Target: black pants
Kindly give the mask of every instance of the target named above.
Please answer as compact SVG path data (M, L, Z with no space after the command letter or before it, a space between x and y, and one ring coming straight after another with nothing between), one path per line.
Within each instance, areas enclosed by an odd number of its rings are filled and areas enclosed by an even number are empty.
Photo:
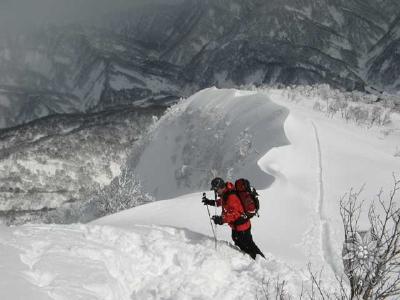
M244 231L238 231L232 230L232 238L236 246L237 246L244 252L248 254L254 259L255 259L257 254L258 254L265 258L264 254L261 251L254 242L251 233L251 229L249 228L248 230Z

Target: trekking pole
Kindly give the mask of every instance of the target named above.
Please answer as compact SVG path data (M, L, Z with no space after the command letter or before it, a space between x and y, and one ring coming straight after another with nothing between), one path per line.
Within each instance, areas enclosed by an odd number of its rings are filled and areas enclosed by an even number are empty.
M209 217L209 219L212 231L214 237L215 245L215 250L217 250L217 239L216 234L214 230L214 227L211 220L212 220L211 217L211 216L208 205L206 205ZM206 197L206 193L203 193L203 197Z
M214 189L215 206L214 207L214 214L217 215L217 193ZM217 237L217 224L214 223L215 236L216 235Z

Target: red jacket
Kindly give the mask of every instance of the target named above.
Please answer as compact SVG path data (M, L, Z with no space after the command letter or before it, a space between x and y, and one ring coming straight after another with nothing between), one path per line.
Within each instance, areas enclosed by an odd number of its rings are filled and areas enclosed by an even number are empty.
M234 186L231 182L227 182L226 187L224 191L225 196L224 196L216 201L217 206L222 206L222 216L223 222L228 224L231 228L237 231L243 231L248 230L251 226L250 220L247 220L245 223L238 225L233 224L244 214L244 210L241 201L237 195L233 193L229 193L234 190Z

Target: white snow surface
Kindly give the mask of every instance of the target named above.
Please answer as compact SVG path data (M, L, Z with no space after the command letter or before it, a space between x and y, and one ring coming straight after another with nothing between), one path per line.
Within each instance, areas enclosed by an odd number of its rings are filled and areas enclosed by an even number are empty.
M387 193L392 185L392 173L400 174L400 157L393 155L400 144L400 117L394 114L390 127L363 127L335 118L329 118L323 113L312 110L314 98L295 102L288 100L290 96L279 90L257 91L258 98L263 97L289 109L290 113L283 126L290 144L269 150L258 162L259 169L275 177L273 184L260 192L261 203L260 218L253 219L252 230L255 241L268 258L253 260L229 246L230 230L225 226L217 226L218 245L215 251L207 210L201 203L201 191L166 200L155 202L118 213L85 225L29 225L9 228L0 226L0 299L256 299L263 299L262 280L286 280L287 290L296 300L304 283L305 289L310 283L305 270L309 261L316 270L324 267L324 285L329 289L335 289L333 274L343 272L340 256L343 239L338 205L340 197L352 187L358 189L365 183L363 197L369 200L383 187ZM221 107L241 96L240 92L210 90L206 94L218 93ZM219 214L218 210L211 208L211 214ZM241 101L243 107L252 102ZM252 114L253 122L260 121Z
M291 281L289 289L293 289L296 282L295 273L286 265L270 256L265 260L254 261L220 241L218 251L214 251L214 241L206 236L186 230L169 227L132 225L123 228L89 225L55 226L25 226L15 229L1 228L1 239L0 246L8 255L7 266L1 265L2 288L0 292L1 299L23 299L30 292L29 299L217 299L243 299L261 292L261 283L263 279L279 275ZM11 285L6 284L12 279Z

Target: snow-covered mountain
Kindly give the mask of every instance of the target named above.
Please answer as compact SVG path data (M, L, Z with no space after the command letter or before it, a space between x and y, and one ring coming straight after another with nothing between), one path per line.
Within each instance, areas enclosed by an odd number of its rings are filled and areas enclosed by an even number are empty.
M399 74L399 65L400 59L399 55L400 39L400 15L398 15L394 21L390 24L389 29L386 33L371 50L369 53L371 57L367 63L368 79L372 82L378 85L379 89L398 90L400 85Z
M311 293L312 282L307 269L308 262L316 273L323 268L321 287L331 295L341 292L334 275L343 275L341 255L343 239L343 227L339 212L339 199L351 188L357 189L365 183L363 196L368 204L383 187L385 200L393 183L392 172L397 176L400 169L400 115L394 111L389 118L377 118L375 104L347 101L347 106L334 111L334 104L345 99L340 92L328 89L265 89L257 91L220 90L213 88L202 91L172 107L150 129L138 158L146 162L151 169L159 161L161 175L149 171L162 195L174 189L177 195L183 191L178 183L170 185L172 178L165 178L171 190L166 190L159 178L168 175L163 167L168 167L171 175L182 164L186 151L181 152L183 140L199 136L205 139L208 126L214 135L208 137L214 150L222 160L213 174L233 178L249 169L248 179L257 184L261 200L260 217L253 219L253 233L255 241L266 254L267 259L253 261L232 247L229 229L225 225L217 228L218 242L216 251L206 208L201 203L202 192L207 188L197 184L194 173L183 173L184 183L193 186L192 193L139 206L95 221L86 225L26 225L7 228L0 227L0 248L3 254L0 258L1 298L15 299L28 296L32 299L67 299L79 297L87 299L216 299L263 299L276 293L275 287L284 282L285 295L297 299L301 293ZM259 134L245 144L240 143L227 151L224 142L234 145L233 131L239 133L247 128ZM203 150L193 150L194 166L203 159L206 169L208 156L215 160L206 145ZM242 150L245 154L231 175L224 162L224 155L229 161ZM284 108L278 118L264 113L276 110L278 106ZM358 221L362 229L366 224L366 210ZM205 122L194 133L191 126L200 120ZM204 108L202 114L196 110L198 104ZM163 143L157 149L155 141L161 139ZM218 122L213 122L215 114L219 115ZM238 121L228 122L235 115ZM219 130L214 129L215 124L220 124ZM268 141L276 135L276 142ZM179 139L174 133L178 127ZM130 167L136 166L131 160Z
M378 89L395 92L399 90L398 50L400 6L396 0L340 1L315 0L295 1L224 0L212 1L187 0L178 2L142 5L138 8L99 16L97 21L68 25L53 25L42 28L33 28L30 33L0 37L0 101L1 111L0 126L7 127L50 114L80 112L106 109L115 105L152 101L169 104L182 96L188 96L195 90L210 86L230 87L245 84L297 84L328 83L335 87L350 89L362 89L370 85Z
M252 92L226 91L213 88L202 91L167 110L158 121L157 117L164 111L163 107L136 108L132 107L89 114L63 115L44 118L21 126L0 131L1 151L0 169L3 173L0 188L1 214L10 224L40 221L61 223L84 222L115 211L104 207L103 202L119 190L123 190L132 200L128 207L140 204L150 199L163 199L208 188L210 177L220 173L231 178L239 175L245 177L257 175L254 183L259 187L265 187L273 181L272 177L259 170L257 162L265 152L274 147L287 144L282 125L287 114L285 109L268 101ZM132 180L114 188L122 174Z
M151 106L146 108L122 107L97 113L83 114L54 115L12 128L0 130L0 217L5 218L6 222L12 224L30 221L40 221L62 223L83 222L108 213L101 199L96 193L100 192L111 199L111 192L102 188L113 185L112 180L123 173L127 156L140 153L146 133L155 120L165 111L164 107ZM137 195L137 204L144 201ZM94 200L98 205L92 205Z
M270 101L263 95L254 91L221 90L210 88L197 93L165 111L164 107L151 106L146 108L127 107L90 114L62 115L51 116L20 126L0 131L1 154L0 167L1 173L0 194L1 216L10 224L42 221L46 222L69 223L78 221L85 222L100 216L141 204L152 199L161 200L207 189L210 179L218 174L224 178L253 177L253 184L258 188L266 188L275 179L261 170L257 163L269 149L286 145L288 141L283 130L284 121L287 117L287 109ZM309 102L317 109L325 108L327 114L341 114L345 120L363 124L385 126L390 133L392 103L374 103L377 97L360 93L345 93L322 86L321 88L301 88L288 92L287 98L297 99L297 94L310 98ZM394 144L392 151L394 156L398 151Z
M22 36L18 39L9 38L2 44L3 48L0 52L0 98L2 121L2 128L26 122L45 116L60 113L72 113L98 111L123 105L148 105L156 102L160 105L169 105L178 99L181 92L181 86L177 80L179 69L166 62L153 61L149 59L148 48L135 41L115 33L83 27L78 25L71 25L67 27L51 27Z
M15 299L268 299L279 294L296 299L315 291L307 266L322 278L321 288L330 295L349 289L346 281L340 288L337 281L343 274L343 228L338 202L348 190L363 188L364 206L376 199L376 193L386 201L394 178L400 178L400 4L398 0L188 0L160 1L156 0L120 10L116 9L84 21L50 23L23 30L0 30L0 299ZM252 219L252 233L267 259L253 261L230 244L230 229L226 226L210 228L209 214L200 201L203 191L209 192L209 182L215 175L231 180L245 176L257 188L261 201L260 217ZM357 230L368 230L368 213L365 209L360 216ZM210 213L220 214L216 207ZM214 245L213 230L218 240Z
M365 62L365 56L376 60L376 55L383 56L385 60L390 60L390 56L396 55L398 32L397 24L400 7L397 1L303 1L219 1L190 1L197 11L196 18L185 12L179 17L188 22L196 19L196 24L190 27L190 31L172 47L167 47L168 51L162 55L169 61L179 65L185 65L193 81L203 87L209 85L218 84L222 86L255 83L307 84L324 82L336 87L351 89L363 89L364 85L376 84L383 88L399 89L389 78L365 76L365 72L375 73ZM388 34L391 38L391 51L380 45ZM392 77L398 77L398 73L392 73Z

